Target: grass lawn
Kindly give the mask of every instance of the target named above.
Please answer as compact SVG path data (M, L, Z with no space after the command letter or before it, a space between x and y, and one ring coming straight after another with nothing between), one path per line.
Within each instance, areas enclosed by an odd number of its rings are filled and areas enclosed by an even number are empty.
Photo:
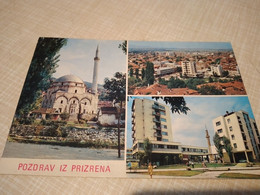
M153 175L157 175L170 176L184 176L188 177L196 175L203 173L203 171L192 170L190 171L184 170L181 170L177 171L159 171L153 172ZM140 173L143 174L148 175L148 173Z
M235 173L234 173L225 173L221 174L217 177L220 178L227 178L242 179L260 179L260 175L252 174Z
M186 168L187 166L183 164L173 164L175 165L170 165L160 166L156 169L175 169ZM206 164L208 168L217 167L233 166L237 165L234 163L231 164L230 162L230 164L216 163L215 163L208 163ZM202 168L202 164L194 164L194 168Z

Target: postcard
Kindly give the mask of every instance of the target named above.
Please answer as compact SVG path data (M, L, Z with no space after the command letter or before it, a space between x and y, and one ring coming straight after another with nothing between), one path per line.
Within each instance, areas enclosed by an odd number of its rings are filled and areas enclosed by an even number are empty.
M232 178L255 179L260 178L260 135L241 76L231 44L227 42L161 42L114 40L88 40L64 38L51 38L43 37L38 40L35 50L14 116L0 162L0 174L19 174L57 176L110 177L143 178L147 179L156 178Z

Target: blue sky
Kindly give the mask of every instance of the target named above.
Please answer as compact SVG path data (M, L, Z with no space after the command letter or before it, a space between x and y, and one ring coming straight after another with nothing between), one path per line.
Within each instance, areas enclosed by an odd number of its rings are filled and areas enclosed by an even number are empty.
M205 136L205 125L209 132L211 140L211 144L213 145L212 139L214 134L214 128L213 130L212 120L217 117L223 115L227 112L243 110L249 113L250 118L254 118L249 101L247 96L243 96L213 97L188 97L184 97L186 104L190 109L187 115L175 113L171 116L172 120L173 140L176 142L180 142L184 145L202 146L207 147L207 142ZM141 98L139 97L134 97L129 99L127 110L127 148L130 148L132 144L131 131L131 109L132 103L134 98ZM144 98L150 98L149 96Z
M53 76L57 78L68 74L72 74L80 78L85 81L92 82L94 61L97 45L99 45L99 58L100 56L99 68L98 83L103 85L104 78L107 77L112 78L115 72L126 72L126 56L120 48L117 46L124 41L116 41L94 40L69 39L67 45L60 49L60 60L58 63L59 67L56 69L56 73Z
M170 48L189 49L199 48L202 49L232 49L231 43L227 42L162 42L156 41L158 42L136 41L129 41L129 47L130 49L135 48L159 48L163 49L164 48Z

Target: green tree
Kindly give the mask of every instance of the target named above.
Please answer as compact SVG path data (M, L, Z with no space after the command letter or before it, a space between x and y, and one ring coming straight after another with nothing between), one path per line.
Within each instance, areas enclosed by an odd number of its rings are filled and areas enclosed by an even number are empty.
M223 71L222 74L223 77L227 77L229 75L229 71Z
M177 67L176 70L176 72L182 72L182 68L181 67Z
M159 78L159 84L163 85L167 85L169 83L163 78Z
M133 68L130 68L129 76L132 77L133 77Z
M142 77L141 75L142 79L142 81L145 77L145 70L146 69L142 68L141 73Z
M217 89L215 86L203 85L205 86L201 86L198 90L201 95L225 95L225 93L221 90Z
M206 82L202 79L196 78L189 78L191 79L187 79L186 82L185 81L187 87L191 89L197 90L197 85L203 84Z
M152 144L149 139L150 138L145 138L144 141L144 156L147 160L149 162L147 163L152 162L151 156L152 154Z
M185 82L184 81L177 78L171 77L168 82L167 86L169 89L174 88L185 88L186 86Z
M151 85L153 84L155 79L154 76L154 64L150 62L147 62L146 64L145 79L146 77L147 84Z
M215 133L215 135L213 137L213 141L216 148L218 154L221 160L222 160L223 156L223 145L221 143L221 139L217 133Z
M126 53L127 55L127 42L125 39L125 41L120 44L119 44L118 48L121 48L125 55Z
M120 124L122 109L124 100L125 102L126 88L126 75L122 73L118 72L116 72L114 76L115 77L110 79L106 78L105 77L104 84L105 82L104 86L103 86L107 93L107 99L112 100L110 101L115 101L116 103L120 103L120 108L118 112L118 158L122 157L121 156L120 147Z
M59 58L58 54L61 48L67 43L67 39L59 38L39 38L29 69L27 75L22 91L18 104L16 112L16 115L21 116L26 116L30 110L34 109L36 101L41 95L43 91L47 90L50 84L50 80L55 70L58 66Z
M138 80L139 76L139 69L137 67L135 70L135 76Z
M222 139L223 143L223 147L226 151L229 157L231 163L232 161L233 163L232 151L232 147L229 139L225 136L224 135Z
M209 83L212 83L213 81L212 77L210 76L208 80Z
M165 103L170 105L172 113L176 113L177 112L178 114L183 113L183 114L187 114L187 113L190 109L186 106L186 102L184 98L185 97L152 97L152 98L157 100L162 99Z
M139 165L141 165L145 163L144 160L144 153L142 152L137 152L136 156L138 160L139 158Z

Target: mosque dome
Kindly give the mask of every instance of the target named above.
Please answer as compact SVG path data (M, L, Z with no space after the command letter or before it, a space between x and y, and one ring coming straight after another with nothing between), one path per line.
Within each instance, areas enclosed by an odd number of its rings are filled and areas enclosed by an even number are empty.
M80 78L74 75L66 75L64 76L63 76L57 79L55 82L71 82L80 83L84 83Z

